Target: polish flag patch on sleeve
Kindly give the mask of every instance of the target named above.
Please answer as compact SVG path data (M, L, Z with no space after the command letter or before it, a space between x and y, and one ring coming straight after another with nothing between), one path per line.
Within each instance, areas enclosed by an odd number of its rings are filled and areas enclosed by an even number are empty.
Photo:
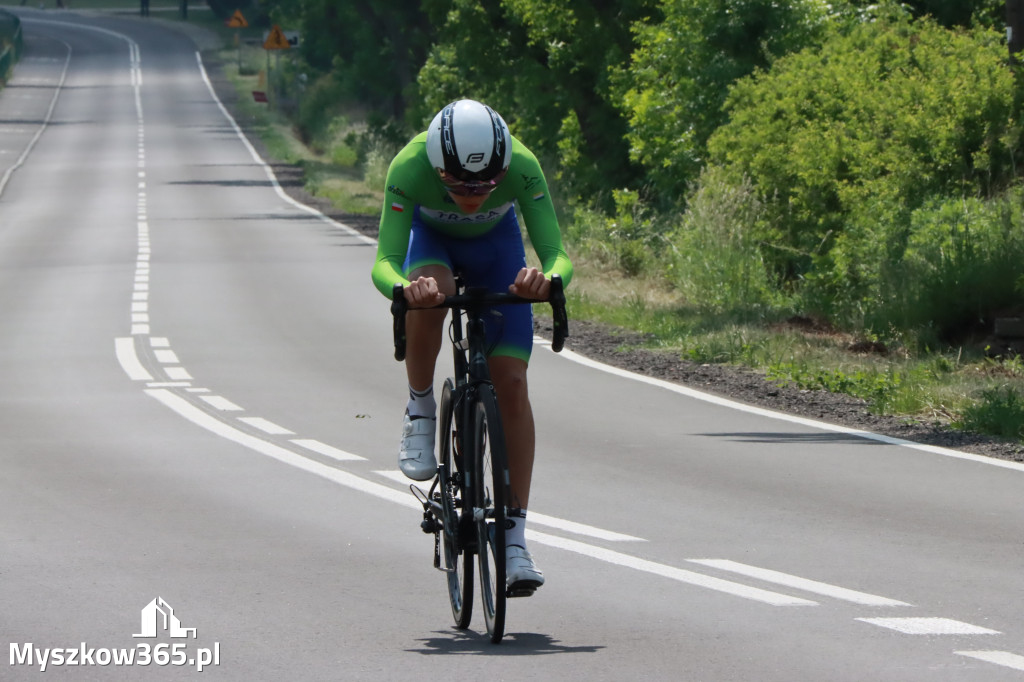
M391 204L391 208L393 211L400 212L398 213L404 212L404 205L400 203L394 202Z

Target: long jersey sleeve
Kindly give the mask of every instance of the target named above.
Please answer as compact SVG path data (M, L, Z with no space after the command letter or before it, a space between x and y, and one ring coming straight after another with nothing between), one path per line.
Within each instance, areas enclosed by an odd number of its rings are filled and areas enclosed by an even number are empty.
M468 238L486 233L518 202L520 215L545 275L559 274L567 286L572 277L573 267L564 249L556 216L545 178L535 155L516 139L512 137L512 157L508 173L476 214L463 214L454 204L428 159L425 146L426 133L420 133L392 161L386 180L386 195L380 222L377 257L372 272L373 284L390 299L394 283L408 284L403 269L414 213L418 211L422 221L432 228L449 235Z

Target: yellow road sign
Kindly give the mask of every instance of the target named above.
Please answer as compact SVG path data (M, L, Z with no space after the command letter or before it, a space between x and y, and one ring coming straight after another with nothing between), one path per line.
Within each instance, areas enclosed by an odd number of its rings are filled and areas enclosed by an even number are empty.
M263 45L264 49L270 50L277 49L290 49L291 46L286 36L279 26L274 25L268 35Z
M236 10L232 16L226 21L226 26L230 27L239 28L248 27L248 23L242 14L240 10Z

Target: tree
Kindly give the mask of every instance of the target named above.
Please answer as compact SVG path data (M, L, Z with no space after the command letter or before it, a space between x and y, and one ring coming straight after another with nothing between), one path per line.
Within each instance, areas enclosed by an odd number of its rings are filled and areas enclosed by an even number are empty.
M994 28L1002 26L1004 15L1004 3L1008 0L903 0L903 4L909 9L914 17L930 17L939 24L947 28L960 27L969 28L975 23ZM878 5L878 0L848 0L851 6L862 8L871 8Z
M655 0L571 0L557 4L541 0L453 0L444 26L419 79L424 108L419 115L424 120L451 99L468 96L486 101L506 117L515 134L544 156L558 159L563 179L574 183L583 193L623 185L635 177L624 138L626 124L614 103L609 78L610 69L625 60L632 48L631 24L651 15Z
M275 23L299 28L302 34L301 52L309 67L322 74L329 74L331 85L349 101L390 117L401 119L415 94L416 77L436 37L436 29L443 19L447 0L352 0L343 3L336 0L270 0L264 3Z
M683 196L689 183L696 179L705 162L707 138L727 119L722 107L730 84L756 70L768 68L777 57L819 42L826 26L828 6L816 0L798 0L782 3L771 0L662 0L660 7L665 20L636 26L638 46L629 65L616 71L616 92L629 124L628 137L632 158L644 166L647 181L670 199Z

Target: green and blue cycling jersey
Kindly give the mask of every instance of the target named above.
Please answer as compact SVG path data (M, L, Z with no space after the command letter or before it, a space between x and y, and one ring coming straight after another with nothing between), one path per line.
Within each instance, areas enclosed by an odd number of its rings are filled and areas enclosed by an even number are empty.
M516 204L545 276L560 275L567 286L574 269L564 249L558 224L545 178L535 155L512 136L512 155L508 173L475 214L463 214L451 198L427 156L424 132L414 138L392 161L386 181L386 195L380 223L377 258L372 270L373 283L389 299L395 283L409 284L408 275L423 265L439 264L461 273L467 286L485 286L494 291L506 291L525 262L522 235L517 215ZM507 355L528 360L532 346L532 316L530 306L499 306L500 318L487 324L493 355Z

